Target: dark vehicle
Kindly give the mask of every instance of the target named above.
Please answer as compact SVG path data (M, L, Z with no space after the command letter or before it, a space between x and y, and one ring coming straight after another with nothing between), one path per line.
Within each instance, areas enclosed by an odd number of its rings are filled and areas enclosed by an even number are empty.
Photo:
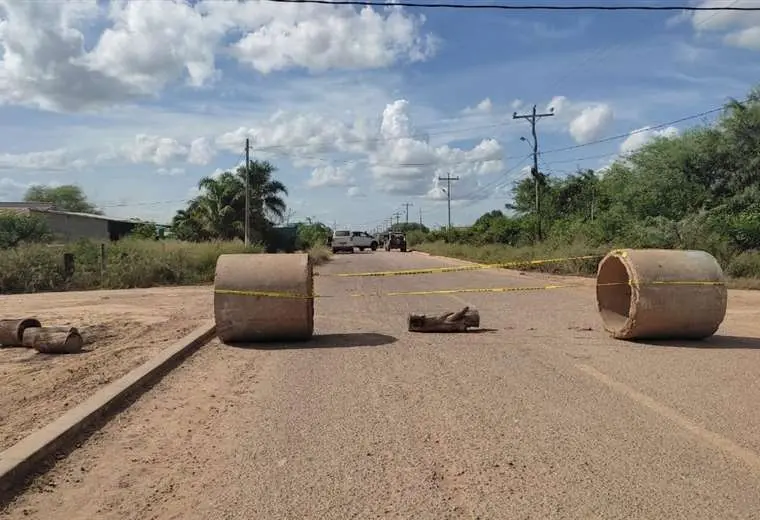
M392 249L398 249L402 252L407 252L407 243L405 235L402 233L394 232L389 234L390 235L385 243L384 247L386 251L390 251Z

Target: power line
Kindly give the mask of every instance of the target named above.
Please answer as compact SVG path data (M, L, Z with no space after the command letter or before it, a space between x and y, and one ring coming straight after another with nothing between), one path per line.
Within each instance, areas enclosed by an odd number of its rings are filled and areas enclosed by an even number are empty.
M273 3L296 4L342 5L357 6L384 7L394 6L433 9L483 10L532 11L540 10L551 11L694 11L760 11L760 7L717 7L682 6L640 5L620 5L614 6L592 5L539 5L489 4L431 3L397 1L390 4L378 1L340 0L265 0Z
M600 139L586 143L560 148L550 150L545 152L541 152L541 156L551 153L557 153L576 149L629 137L636 134L659 129L668 126L691 120L724 110L723 106L688 116L651 126L642 127L636 130Z
M481 194L501 188L506 183L512 179L508 176L519 168L522 167L526 160L530 159L530 153L522 158L523 159L502 173L499 177L484 185L476 188L459 199L462 200L473 200L478 199Z
M619 139L626 138L639 133L655 130L722 111L725 107L721 106L691 115L645 127L625 133L619 134L577 145L541 151L538 156L542 157L548 154L561 152L584 148ZM392 167L424 167L433 166L446 167L451 165L483 161L477 158L443 163L432 162L424 163L402 163L385 166ZM187 202L192 199L183 199L179 200L169 200L135 203L121 203L98 206L103 208L110 207L121 207L144 206L163 204ZM551 161L552 164L566 163L610 157L622 154L618 152L611 152L602 154ZM528 156L509 156L501 158L501 160L521 160L520 166ZM236 165L233 169L239 166L243 153L238 156ZM474 194L487 188L487 186L479 188L470 193ZM738 102L745 103L751 100L751 96ZM514 168L506 171L503 175L510 173ZM464 197L469 198L469 195Z

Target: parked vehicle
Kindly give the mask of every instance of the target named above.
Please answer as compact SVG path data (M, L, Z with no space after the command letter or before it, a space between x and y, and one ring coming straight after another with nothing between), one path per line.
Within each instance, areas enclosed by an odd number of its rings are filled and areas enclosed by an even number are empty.
M331 246L333 253L341 251L354 252L354 248L358 248L361 252L366 249L377 250L378 246L378 242L373 236L368 233L360 231L336 230L333 235Z
M397 249L403 252L407 252L407 243L406 238L404 233L398 232L393 232L389 234L388 240L385 243L385 250L389 251L392 249Z

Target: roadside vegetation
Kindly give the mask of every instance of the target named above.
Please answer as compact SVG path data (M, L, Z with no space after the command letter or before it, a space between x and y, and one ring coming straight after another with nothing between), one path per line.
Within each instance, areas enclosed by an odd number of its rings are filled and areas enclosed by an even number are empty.
M581 170L563 177L550 177L540 172L513 185L513 202L483 215L469 228L430 230L418 224L393 226L406 232L409 245L418 250L485 263L514 262L599 255L618 247L703 249L716 256L735 287L760 288L760 89L753 89L744 101L730 100L714 123L697 125L677 135L660 135L601 171ZM171 225L172 238L157 240L157 226L145 222L135 228L132 237L107 245L102 258L99 242L58 245L42 219L18 213L0 213L0 293L73 289L145 287L155 285L211 282L217 255L228 252L243 252L246 168L241 168L199 181L200 194L174 216ZM250 161L248 170L252 188L251 222L254 245L247 252L308 250L317 263L329 261L330 253L326 246L332 230L322 223L307 220L290 228L287 237L278 226L285 219L287 187L273 177L277 169L268 162ZM25 200L51 202L60 210L99 213L76 185L49 188L34 186L28 192ZM594 275L599 258L549 262L515 267L561 274ZM539 237L534 202L536 182L541 184L541 233ZM75 270L67 273L63 260L64 253L74 253Z
M728 101L715 123L698 125L674 136L659 136L632 153L617 160L603 171L581 170L562 178L549 177L539 173L542 217L542 239L538 240L535 211L535 181L532 177L514 184L512 204L482 215L470 228L421 232L418 227L410 231L409 238L415 249L438 255L451 256L478 262L493 263L602 254L619 247L703 249L714 255L737 287L760 287L760 144L760 89L754 89L744 101ZM553 273L594 275L598 260L557 262L523 267Z
M8 210L0 213L0 294L93 289L110 289L212 283L217 259L219 254L277 252L288 249L307 251L317 265L328 262L332 254L326 246L331 230L320 223L308 221L290 229L290 236L275 225L282 222L286 207L282 197L288 193L284 185L271 177L275 169L270 163L251 161L251 186L258 186L252 195L252 246L246 249L243 242L245 197L245 168L202 179L199 184L200 194L174 216L171 238L160 238L159 227L149 222L143 222L136 226L130 235L116 242L83 240L73 243L58 242L42 216ZM102 214L77 186L62 186L53 188L32 186L24 197L27 202L51 202L57 209L87 213ZM73 267L64 260L67 256L73 260Z

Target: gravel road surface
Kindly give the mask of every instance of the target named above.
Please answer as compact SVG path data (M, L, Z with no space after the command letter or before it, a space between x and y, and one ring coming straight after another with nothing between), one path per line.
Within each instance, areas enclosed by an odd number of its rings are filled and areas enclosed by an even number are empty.
M556 277L491 270L401 277L345 278L318 276L315 288L326 297L317 302L317 339L279 350L225 346L212 341L16 499L4 512L11 519L346 519L350 518L469 519L637 518L700 519L760 518L760 322L760 294L731 292L728 318L717 336L706 343L634 344L610 340L599 324L591 282L573 289L424 296L377 296L382 292L556 284ZM456 310L467 302L481 310L481 326L496 330L474 334L426 335L405 332L407 313ZM379 252L338 256L320 272L372 271L450 265L454 262L415 254Z

